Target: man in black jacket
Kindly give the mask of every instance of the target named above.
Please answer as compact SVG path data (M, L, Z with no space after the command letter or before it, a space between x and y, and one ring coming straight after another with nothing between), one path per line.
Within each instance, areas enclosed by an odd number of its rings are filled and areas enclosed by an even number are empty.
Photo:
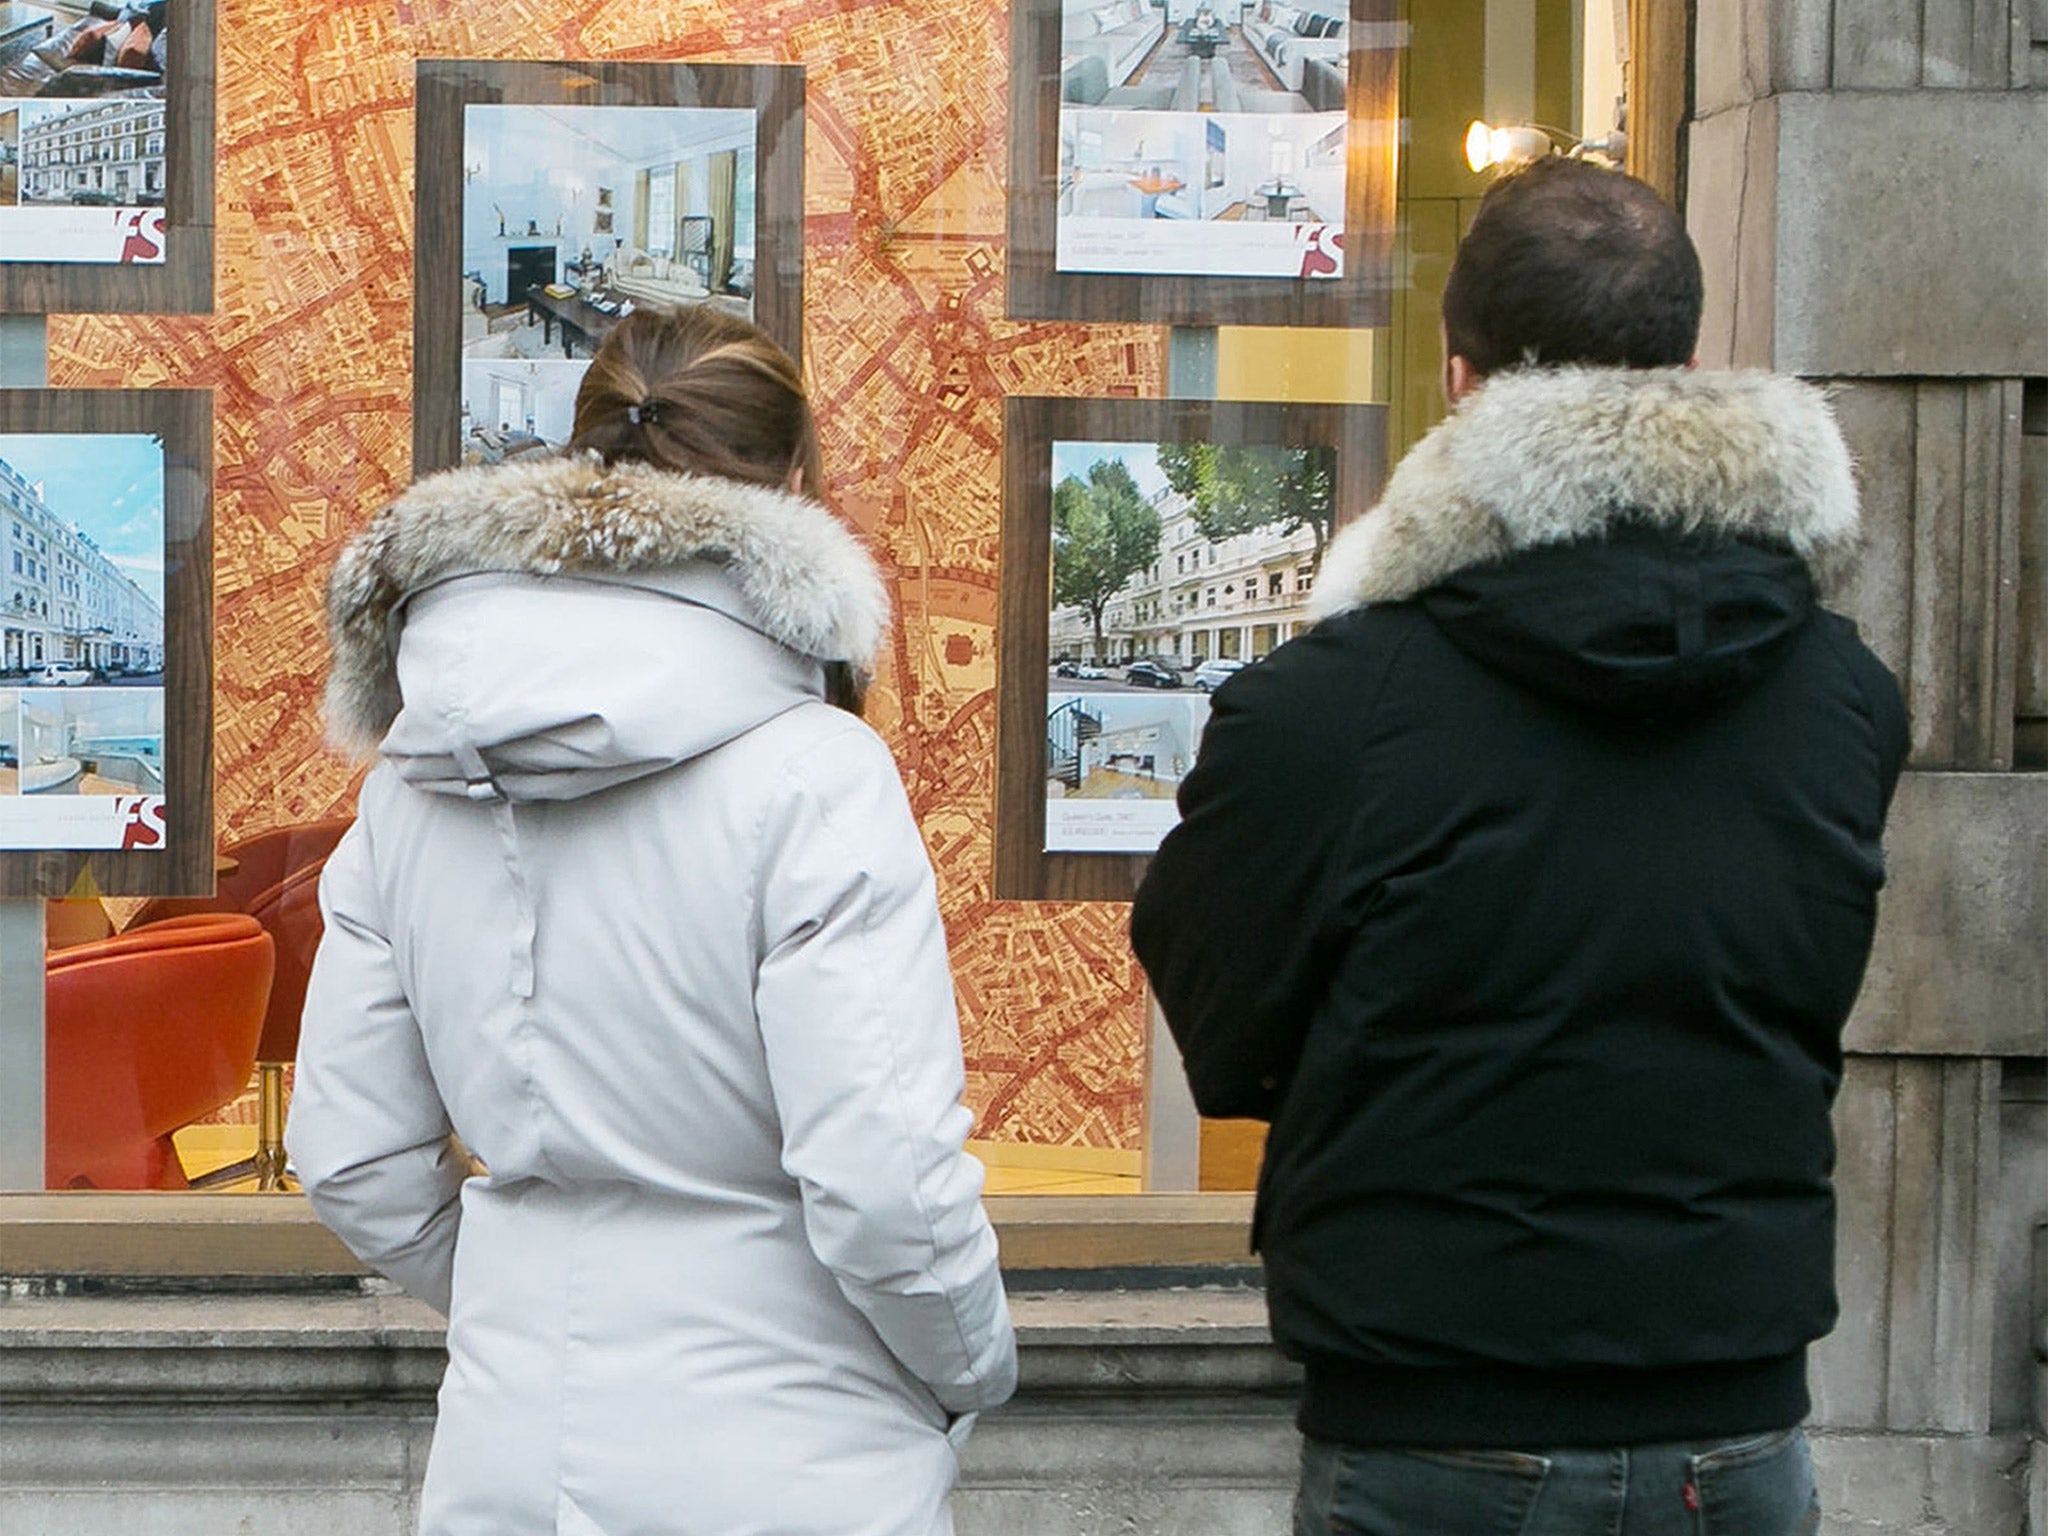
M1834 1324L1831 1102L1841 1077L1840 1035L1865 967L1883 872L1880 837L1908 736L1894 679L1815 593L1841 577L1856 542L1856 497L1847 453L1822 397L1788 378L1692 371L1701 293L1698 259L1678 219L1641 182L1578 162L1546 161L1492 188L1456 258L1444 300L1450 417L1404 458L1378 507L1334 541L1318 577L1315 628L1221 687L1182 809L1137 897L1132 932L1205 1114L1271 1120L1255 1221L1276 1340L1306 1368L1300 1531L1357 1528L1381 1536L1695 1531L1788 1536L1818 1520L1804 1441L1806 1347Z

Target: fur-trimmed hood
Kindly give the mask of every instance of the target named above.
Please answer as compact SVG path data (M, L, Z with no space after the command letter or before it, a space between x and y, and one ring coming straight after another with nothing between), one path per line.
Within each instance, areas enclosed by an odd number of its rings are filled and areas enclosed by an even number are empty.
M1559 368L1519 370L1492 379L1406 454L1377 507L1331 542L1310 608L1317 620L1365 604L1407 600L1458 572L1528 549L1597 537L1627 522L1691 534L1734 536L1787 545L1822 589L1834 586L1852 565L1858 539L1858 505L1850 457L1823 394L1796 379L1758 372Z
M329 617L334 659L327 698L330 733L355 752L381 748L410 777L443 775L452 759L477 750L502 781L568 770L598 781L529 791L557 798L682 761L819 691L820 661L869 662L883 639L889 608L880 572L852 533L820 504L769 488L576 457L440 474L419 482L346 548L330 582Z
M1469 657L1539 693L1575 706L1646 723L1683 718L1747 691L1772 671L1817 610L1816 592L1841 580L1857 546L1857 503L1849 456L1822 396L1804 383L1767 374L1577 368L1515 372L1491 381L1420 443L1398 467L1378 508L1332 542L1311 610L1317 618L1417 597L1436 626Z

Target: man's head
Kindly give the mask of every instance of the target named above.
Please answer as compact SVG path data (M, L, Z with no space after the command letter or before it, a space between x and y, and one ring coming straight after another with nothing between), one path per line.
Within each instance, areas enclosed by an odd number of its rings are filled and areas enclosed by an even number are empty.
M1503 178L1488 191L1454 261L1443 299L1448 379L1454 400L1479 378L1516 366L1587 364L1643 368L1685 365L1693 358L1700 323L1703 285L1698 255L1678 215L1644 182L1582 161L1551 158Z

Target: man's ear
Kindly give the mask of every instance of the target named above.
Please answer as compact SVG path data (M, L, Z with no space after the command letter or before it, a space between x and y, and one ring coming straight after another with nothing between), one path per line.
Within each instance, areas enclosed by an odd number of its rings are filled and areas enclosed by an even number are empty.
M1484 376L1463 355L1447 354L1444 371L1444 393L1449 404L1454 408L1484 382Z

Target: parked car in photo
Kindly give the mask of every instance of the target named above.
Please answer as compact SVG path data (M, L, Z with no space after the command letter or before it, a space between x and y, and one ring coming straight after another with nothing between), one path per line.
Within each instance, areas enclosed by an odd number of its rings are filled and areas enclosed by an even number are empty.
M1204 692L1210 692L1248 665L1239 659L1215 658L1203 662L1195 668L1192 677L1193 685Z
M1183 678L1178 670L1158 660L1143 659L1130 663L1125 669L1124 680L1131 685L1159 688L1180 688L1183 684Z
M1105 669L1083 662L1063 661L1054 666L1054 675L1059 677L1080 680L1105 680L1109 675Z
M29 686L49 687L54 686L78 686L93 682L95 674L92 669L76 663L60 662L47 662L31 670L26 680Z

